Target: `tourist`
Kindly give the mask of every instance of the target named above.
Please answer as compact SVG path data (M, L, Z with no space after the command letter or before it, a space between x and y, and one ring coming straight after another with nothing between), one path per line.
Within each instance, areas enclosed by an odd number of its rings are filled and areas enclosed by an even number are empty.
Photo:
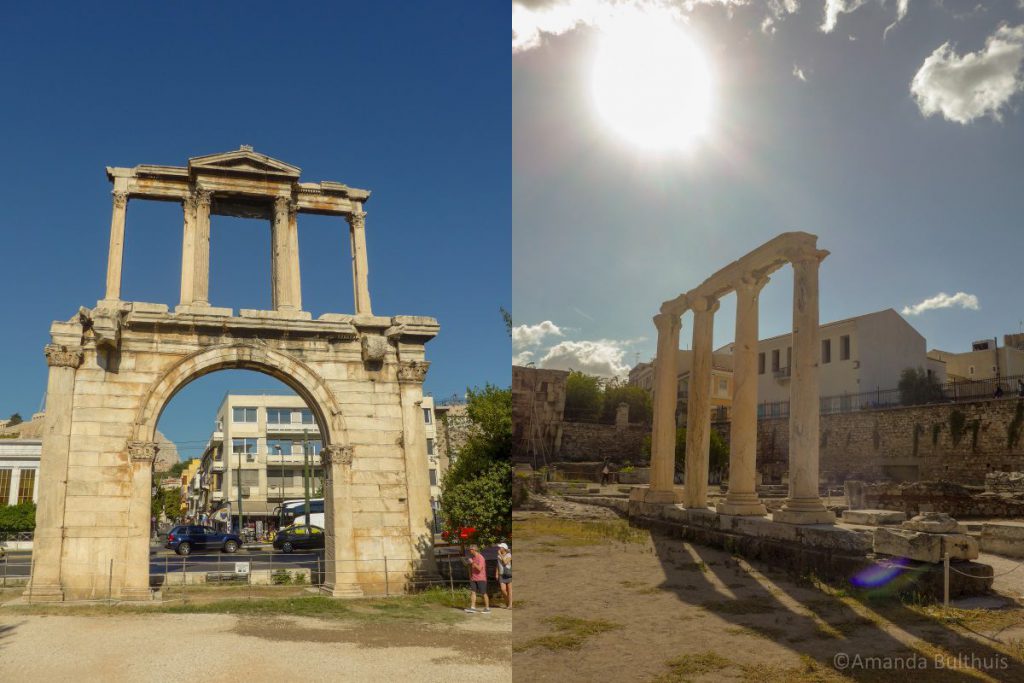
M464 610L468 613L477 613L476 606L477 595L481 595L484 603L484 608L480 611L483 613L490 613L488 596L487 591L486 560L480 552L477 545L473 544L469 546L469 555L468 562L470 570L470 590L471 602L470 607Z
M603 468L601 472L602 476L602 480L601 482L603 486L610 484L610 474L611 472L608 460L605 460Z
M1017 385L1018 397L1024 398L1024 379L1017 379Z
M498 544L498 559L495 577L499 584L501 591L506 603L506 609L511 609L512 605L511 586L512 573L511 570L511 553L507 544L503 542Z
M1002 398L1004 393L1001 384L997 384L994 394L994 398Z

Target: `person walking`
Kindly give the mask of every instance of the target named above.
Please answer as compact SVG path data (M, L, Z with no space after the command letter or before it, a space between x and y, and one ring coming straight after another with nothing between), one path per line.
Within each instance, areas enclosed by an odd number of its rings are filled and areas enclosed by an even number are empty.
M498 544L498 560L496 570L495 577L499 584L503 596L506 603L506 609L511 609L512 605L511 584L512 577L511 566L511 554L509 546L503 542Z
M610 481L610 474L611 472L608 460L605 460L604 463L603 468L601 472L602 476L602 486L608 485Z
M482 595L484 606L481 613L490 613L489 602L487 591L486 560L480 552L476 544L470 544L469 549L469 556L468 561L470 572L470 607L464 610L468 613L477 613L476 606L477 595Z
M1018 397L1024 398L1024 379L1018 378L1017 383L1017 387Z

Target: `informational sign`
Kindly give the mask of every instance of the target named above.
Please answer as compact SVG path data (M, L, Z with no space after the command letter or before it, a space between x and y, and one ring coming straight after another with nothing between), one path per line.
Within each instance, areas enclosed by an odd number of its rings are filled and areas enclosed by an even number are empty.
M250 573L250 562L235 562L235 573L241 575L246 575Z

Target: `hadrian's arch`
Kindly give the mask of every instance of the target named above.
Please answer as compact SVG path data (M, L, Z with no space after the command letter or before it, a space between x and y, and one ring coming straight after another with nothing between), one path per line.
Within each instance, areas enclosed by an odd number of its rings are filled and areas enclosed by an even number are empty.
M114 188L106 294L93 308L83 307L69 321L53 323L45 351L49 372L31 591L34 600L75 600L96 598L149 599L149 513L156 426L162 411L178 391L197 378L222 369L248 369L268 374L293 388L314 411L323 439L327 536L323 590L335 596L374 594L416 575L434 575L426 443L421 411L422 383L428 367L423 346L439 332L436 320L427 317L373 315L370 306L363 206L370 193L335 182L299 182L299 169L243 147L237 151L192 158L185 167L139 165L133 168L107 168ZM172 312L167 304L125 301L120 298L121 263L128 205L138 199L180 202L183 208L181 299ZM208 302L210 214L267 219L271 229L272 309L264 310L218 308ZM315 319L301 307L297 218L300 213L337 215L349 223L355 313L327 313ZM382 558L389 557L385 578Z

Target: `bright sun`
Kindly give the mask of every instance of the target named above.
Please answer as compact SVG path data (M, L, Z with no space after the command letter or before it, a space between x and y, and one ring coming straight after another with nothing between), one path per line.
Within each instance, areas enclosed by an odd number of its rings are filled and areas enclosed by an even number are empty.
M599 44L593 70L593 93L597 108L605 122L615 131L638 146L651 150L686 149L707 130L711 106L711 77L703 55L675 21L659 15L637 14L621 18L605 29Z

